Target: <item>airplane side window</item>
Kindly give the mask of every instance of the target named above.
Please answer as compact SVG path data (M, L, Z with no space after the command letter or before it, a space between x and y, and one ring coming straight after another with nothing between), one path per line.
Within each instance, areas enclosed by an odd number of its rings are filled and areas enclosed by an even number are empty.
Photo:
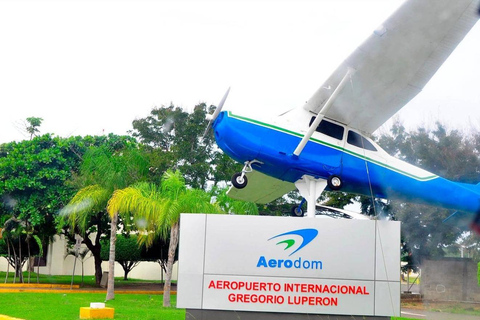
M371 143L359 134L355 132L349 130L347 138L347 142L352 145L368 150L374 151L378 151L377 150L373 145L372 143Z
M322 120L316 129L316 131L321 133L339 140L343 140L344 128L341 126L325 120ZM316 117L312 117L309 126L312 124Z

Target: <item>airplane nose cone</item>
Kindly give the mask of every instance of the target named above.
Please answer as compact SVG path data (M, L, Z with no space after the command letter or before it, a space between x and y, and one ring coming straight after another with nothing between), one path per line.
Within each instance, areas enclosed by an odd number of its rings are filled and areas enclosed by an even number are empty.
M215 139L217 142L221 140L222 134L223 121L225 113L226 112L221 112L215 120L212 126L214 133Z
M215 120L213 124L212 125L213 128L215 128L223 119L226 111L222 111Z

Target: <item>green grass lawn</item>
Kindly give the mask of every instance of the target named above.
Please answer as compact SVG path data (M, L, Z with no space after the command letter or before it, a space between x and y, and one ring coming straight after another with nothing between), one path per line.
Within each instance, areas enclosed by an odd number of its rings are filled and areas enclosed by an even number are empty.
M88 307L91 302L104 302L105 294L95 294L73 293L66 294L54 293L36 293L23 292L19 293L2 293L0 301L0 314L16 317L28 320L75 320L79 319L80 307ZM106 303L106 307L113 307L115 310L115 319L132 320L185 320L185 309L167 308L162 307L163 295L146 295L124 294L115 294L115 300ZM176 296L172 296L172 305L176 304Z
M3 314L28 320L78 320L80 307L85 307L89 306L90 302L103 302L105 298L105 294L93 294L73 293L69 294L47 293L34 293L23 292L19 293L3 293L0 302L0 313ZM115 308L115 319L132 320L185 320L185 309L167 308L162 307L162 295L142 295L116 294L115 300L106 303L106 306ZM396 317L392 317L392 320L404 320L407 318ZM172 295L172 305L176 304L176 297Z
M2 293L0 299L0 314L28 320L79 320L80 307L88 307L91 302L104 302L106 293L40 293L20 292L18 293ZM107 302L106 306L115 308L115 319L134 320L185 320L185 309L175 309L176 296L172 295L172 308L163 308L163 295L115 294L115 300ZM39 282L51 284L70 284L72 276L59 276L39 275ZM152 283L160 283L160 281L150 281L131 279L126 281L121 278L115 278L116 285L125 285L145 282ZM95 281L93 276L84 276L84 287L95 287ZM81 276L74 276L74 284L81 284ZM0 282L4 283L6 274L0 271ZM31 273L31 283L37 283L36 274ZM9 273L8 283L13 283L13 274ZM406 318L392 317L392 320L406 320ZM24 273L24 279L27 283L28 274Z
M103 302L105 298L105 294L93 294L73 293L69 294L47 293L33 293L23 292L19 293L3 293L0 300L0 314L3 314L28 320L78 320L80 307L88 307L91 302ZM115 319L124 320L185 320L185 309L167 308L162 307L162 295L144 295L116 294L115 300L106 303L106 306L115 308ZM392 320L404 320L407 318L396 317L392 317ZM172 295L172 305L176 304L176 297Z

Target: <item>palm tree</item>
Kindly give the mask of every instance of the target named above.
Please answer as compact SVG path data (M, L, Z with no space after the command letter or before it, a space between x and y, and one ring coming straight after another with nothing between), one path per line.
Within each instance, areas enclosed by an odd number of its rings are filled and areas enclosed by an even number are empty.
M101 250L100 238L106 227L106 210L108 202L115 190L124 188L133 183L147 179L149 165L143 153L134 144L114 152L106 147L97 147L88 150L84 157L81 169L81 173L77 180L83 186L62 211L70 229L83 237L83 241L94 257L96 281L99 286L102 275L100 254ZM107 300L114 299L114 278L115 246L118 218L117 214L112 214L110 224L110 249ZM92 230L96 231L95 245L90 239L89 235Z
M100 240L103 221L103 215L109 199L111 195L111 191L99 185L90 185L79 190L66 207L62 209L60 213L65 220L72 232L80 235L84 239L83 241L94 257L96 285L100 284L102 273L101 265L102 261L100 255ZM94 226L97 232L94 242L89 238L91 226Z
M109 202L108 209L110 216L117 214L121 215L125 221L130 221L134 220L138 229L143 231L140 240L150 246L156 238L160 237L164 239L170 234L170 239L168 252L167 269L164 287L164 298L163 305L169 307L170 301L171 280L175 253L178 245L178 237L180 213L223 213L219 206L210 203L210 195L202 190L186 188L185 181L179 172L168 171L163 175L160 188L153 184L141 183L125 189L116 191Z
M91 257L87 257L87 254L91 251L87 248L82 249L84 250L72 249L67 249L67 251L64 256L64 260L67 256L71 255L75 257L75 265L77 257L80 261L81 265L81 285L83 288L84 280L84 264L86 260Z

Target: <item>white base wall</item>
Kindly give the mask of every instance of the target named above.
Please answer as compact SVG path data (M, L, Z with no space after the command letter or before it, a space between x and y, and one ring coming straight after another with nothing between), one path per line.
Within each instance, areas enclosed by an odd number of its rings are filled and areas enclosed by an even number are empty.
M47 266L39 268L40 274L55 275L72 275L74 265L75 261L75 257L70 255L65 258L66 246L66 242L63 236L55 236L55 241L48 247ZM161 280L163 275L163 279L165 278L165 274L163 273L159 264L155 262L142 262L128 274L128 278L148 280ZM94 276L95 272L94 265L94 259L88 255L84 263L84 276ZM115 267L115 277L123 277L124 273L122 266L116 262ZM0 257L0 271L7 271L7 259ZM80 260L77 259L75 270L75 275L82 275L82 268ZM172 280L177 280L177 274L178 264L174 263ZM102 264L102 271L108 271L108 261L104 261ZM82 245L82 249L86 246ZM11 266L9 271L12 271Z

